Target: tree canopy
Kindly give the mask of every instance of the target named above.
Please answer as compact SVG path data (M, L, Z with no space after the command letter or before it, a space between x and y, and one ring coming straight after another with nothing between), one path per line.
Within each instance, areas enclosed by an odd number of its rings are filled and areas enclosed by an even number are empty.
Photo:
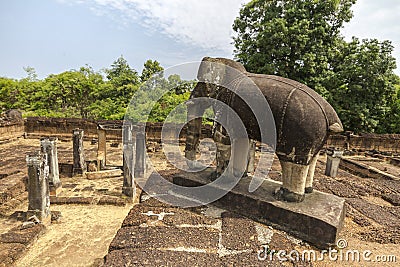
M239 17L234 20L233 28L236 34L234 38L235 56L251 72L270 74L286 77L304 83L325 97L334 106L343 122L346 129L358 132L398 132L400 122L396 113L398 88L398 78L393 71L396 67L395 60L392 55L393 47L390 41L381 42L375 39L361 40L355 38L350 42L345 41L341 31L345 23L350 21L353 15L351 7L357 0L254 0L241 8Z
M34 68L30 67L25 68L28 77L18 80L0 77L0 109L4 111L12 108L23 110L24 116L69 117L75 117L95 119L123 119L130 101L140 87L146 88L148 81L155 73L164 71L162 67L157 61L150 60L146 61L141 76L137 71L130 67L127 61L121 56L107 68L100 72L96 72L89 66L82 67L78 70L65 71L59 74L52 74L42 80L38 80ZM159 88L152 88L151 94L159 95L160 87L171 88L171 92L162 97L157 103L153 103L154 107L149 117L149 121L163 121L171 110L178 104L189 98L189 93L195 84L180 79L179 75L172 75L166 78L158 77L155 85ZM130 111L131 118L141 118L142 113L151 111L146 107L150 107L145 95L144 98L146 108Z

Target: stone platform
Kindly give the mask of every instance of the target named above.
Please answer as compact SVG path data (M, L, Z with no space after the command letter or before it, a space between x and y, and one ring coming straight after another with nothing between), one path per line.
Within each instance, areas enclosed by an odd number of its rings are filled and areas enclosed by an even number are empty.
M345 199L329 194L314 190L312 194L307 194L305 200L300 203L290 203L276 200L273 196L273 192L280 187L280 183L266 179L260 187L251 194L248 190L251 178L243 178L229 193L212 204L263 223L271 224L276 228L286 231L301 239L311 243L319 247L325 248L336 244L338 234L342 227L345 215ZM202 186L209 183L208 177L213 169L208 169L198 173L186 173L177 174L173 179L175 184L188 187ZM215 187L214 190L223 190Z

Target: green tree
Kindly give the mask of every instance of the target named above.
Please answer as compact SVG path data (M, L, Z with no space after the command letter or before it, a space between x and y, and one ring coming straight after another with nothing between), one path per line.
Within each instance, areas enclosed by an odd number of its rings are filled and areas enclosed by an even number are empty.
M81 67L79 71L74 70L65 72L55 75L49 75L43 82L43 87L34 94L32 101L33 105L30 109L38 115L46 116L64 117L62 116L88 118L93 117L90 113L90 106L97 98L96 92L98 88L102 86L104 82L102 76L98 73L94 72L92 68L88 66L84 67Z
M352 17L351 7L357 0L253 0L241 9L239 17L234 21L233 28L237 35L234 39L235 55L245 66L250 72L273 74L293 79L302 82L324 94L324 89L320 84L320 80L330 71L329 64L335 50L337 43L341 38L340 31L344 23L349 21Z
M349 22L352 17L351 7L357 0L253 0L241 9L239 17L235 21L232 28L238 33L234 39L235 49L235 55L245 66L249 71L258 73L273 74L293 79L303 83L314 89L328 100L338 112L346 130L352 130L356 132L391 132L399 130L397 115L394 113L396 109L396 94L395 85L398 78L392 71L396 68L395 61L392 55L393 47L389 41L380 42L376 39L359 41L356 37L349 43L345 42L340 32L345 22Z
M146 82L152 75L163 71L164 69L160 64L158 61L154 61L149 59L144 63L144 67L141 74L140 78L141 82Z
M391 113L396 95L396 83L398 83L398 78L393 71L396 67L396 63L395 59L392 55L393 47L390 41L386 41L380 42L375 39L361 41L354 37L351 42L347 43L342 41L333 60L331 62L331 66L334 74L326 78L324 82L329 94L328 100L334 105L342 121L347 128L357 132L376 132L383 133L392 131L393 125L391 127L387 116Z
M112 86L111 91L114 94L111 96L115 100L119 97L120 103L125 105L129 102L134 93L137 89L139 85L140 79L138 74L135 70L131 68L126 60L122 56L112 63L111 68L105 70L106 76L109 82Z
M8 78L0 77L0 112L6 110L13 108L15 108L18 102L18 98L19 92L18 83L16 80Z

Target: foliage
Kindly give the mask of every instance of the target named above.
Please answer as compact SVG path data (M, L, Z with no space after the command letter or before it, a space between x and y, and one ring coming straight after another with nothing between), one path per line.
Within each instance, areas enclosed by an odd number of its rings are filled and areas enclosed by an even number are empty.
M396 68L395 61L392 55L393 47L389 41L380 42L375 39L359 41L356 37L349 43L345 42L340 32L345 22L349 22L352 17L351 7L357 0L253 0L242 8L239 16L233 24L233 29L238 34L234 37L235 55L238 60L244 64L248 71L259 73L272 74L294 79L307 85L315 90L327 99L337 111L346 129L358 132L400 132L397 105L396 85L400 79L392 72Z
M127 117L135 122L143 122L148 121L152 122L163 121L169 116L169 122L183 122L186 118L186 109L181 104L188 100L191 92L195 85L195 81L182 81L179 75L171 75L167 78L163 77L163 73L158 73L158 75L154 75L141 86L141 90L137 92L131 102L127 111Z
M127 110L130 101L142 101L140 108L129 111L134 118L142 118L144 114L150 114L149 121L164 121L169 112L176 106L189 98L189 93L194 86L194 82L182 81L178 75L172 75L167 78L153 74L164 71L157 61L148 60L144 65L144 69L141 76L133 69L123 57L119 57L110 67L102 72L96 72L89 66L82 67L78 70L72 70L50 75L43 80L39 80L34 69L30 67L25 68L28 77L18 80L0 77L0 110L7 110L12 108L24 110L23 116L72 117L119 120L123 119ZM158 102L150 99L158 99L166 89L171 91L163 96ZM182 112L181 117L186 115Z
M392 111L393 103L396 92L395 84L399 82L393 71L396 67L395 59L392 55L393 47L389 41L380 42L375 39L361 41L355 37L351 42L347 43L343 41L339 47L337 55L331 63L334 75L332 75L325 80L325 87L329 92L329 100L336 108L344 124L347 128L357 132L392 132L393 130L387 117Z
M149 78L155 74L163 71L164 70L162 66L161 66L159 62L151 60L147 60L144 64L144 67L141 74L140 79L142 82L146 82Z

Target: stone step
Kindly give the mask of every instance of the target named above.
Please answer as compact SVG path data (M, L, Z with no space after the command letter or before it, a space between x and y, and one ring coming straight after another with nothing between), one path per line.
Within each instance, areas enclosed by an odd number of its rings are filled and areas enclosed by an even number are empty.
M301 239L309 242L319 247L326 248L334 244L335 246L339 231L342 229L345 215L345 199L329 194L314 190L312 194L307 194L304 201L300 203L292 203L276 200L273 195L274 191L282 185L275 181L265 179L260 187L255 191L250 194L249 189L251 178L247 178L241 179L233 189L229 191L216 184L211 184L208 178L213 170L210 168L202 172L196 173L182 173L175 176L173 180L174 184L187 187L209 186L210 191L224 191L226 194L221 198L212 203L214 205L250 218L259 222L268 224L292 234ZM196 198L201 202L205 203L209 199L204 199L204 193L198 198L191 193L191 198Z

